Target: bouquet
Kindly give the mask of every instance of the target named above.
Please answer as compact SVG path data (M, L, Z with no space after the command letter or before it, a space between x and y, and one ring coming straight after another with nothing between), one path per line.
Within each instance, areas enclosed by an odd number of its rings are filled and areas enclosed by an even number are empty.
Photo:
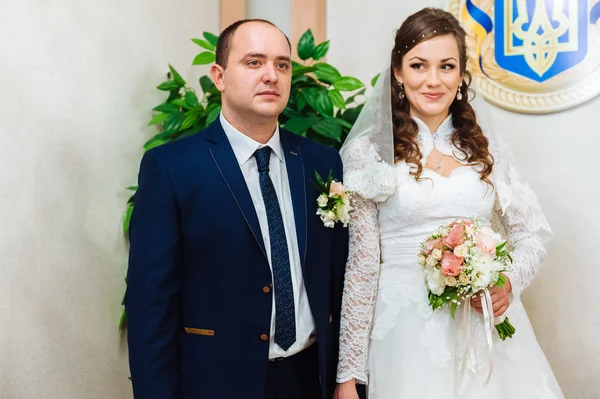
M317 199L318 208L316 213L321 219L325 227L330 228L334 227L335 222L341 222L346 228L350 219L350 211L353 209L350 205L351 194L343 185L343 184L332 179L332 173L330 169L326 182L315 169L316 182L314 184L320 194Z
M468 305L468 301L475 295L482 295L482 300L485 318L494 318L488 288L495 286L502 288L507 279L501 273L510 270L512 263L512 259L506 248L506 241L489 227L481 226L477 218L457 220L447 225L440 226L435 233L425 239L421 246L418 258L418 264L422 266L430 304L434 310L441 308L449 302L451 315L454 318L457 307L464 302ZM516 331L506 317L502 322L494 326L502 340L512 336Z

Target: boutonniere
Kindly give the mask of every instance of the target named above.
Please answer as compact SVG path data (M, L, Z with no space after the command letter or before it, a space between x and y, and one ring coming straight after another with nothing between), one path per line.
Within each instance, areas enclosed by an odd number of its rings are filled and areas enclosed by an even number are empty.
M318 207L316 214L320 217L323 222L325 227L330 228L334 227L335 222L342 222L344 227L347 227L350 217L349 212L353 209L350 205L351 193L343 185L343 184L332 179L332 174L331 169L325 182L315 169L315 174L317 182L313 183L320 193L317 199Z

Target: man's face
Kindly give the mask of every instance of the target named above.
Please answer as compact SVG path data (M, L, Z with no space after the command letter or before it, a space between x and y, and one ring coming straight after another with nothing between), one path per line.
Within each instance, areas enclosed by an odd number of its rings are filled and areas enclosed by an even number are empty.
M268 24L259 22L250 22L242 25L234 32L227 64L225 69L218 65L214 65L210 71L216 86L222 93L222 105L236 118L241 118L258 123L272 120L276 120L287 104L290 92L291 82L291 71L290 48L286 38L279 29Z

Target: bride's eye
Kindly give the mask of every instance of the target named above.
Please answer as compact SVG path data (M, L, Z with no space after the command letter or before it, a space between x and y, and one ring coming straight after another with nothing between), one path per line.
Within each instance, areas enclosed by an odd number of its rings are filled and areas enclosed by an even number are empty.
M420 63L414 63L416 64L411 64L410 67L414 69L424 69L424 64Z
M455 65L451 64L444 64L443 66L442 64L442 69L446 70L450 70L455 69Z

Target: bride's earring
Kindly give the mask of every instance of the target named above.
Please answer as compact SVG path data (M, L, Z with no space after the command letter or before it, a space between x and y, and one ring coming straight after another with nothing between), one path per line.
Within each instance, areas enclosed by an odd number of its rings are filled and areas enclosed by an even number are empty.
M405 97L403 84L401 81L399 84L400 91L399 96L400 100L404 100Z
M461 101L463 97L462 93L461 92L461 88L463 84L462 81L461 81L458 87L456 98L459 101Z

